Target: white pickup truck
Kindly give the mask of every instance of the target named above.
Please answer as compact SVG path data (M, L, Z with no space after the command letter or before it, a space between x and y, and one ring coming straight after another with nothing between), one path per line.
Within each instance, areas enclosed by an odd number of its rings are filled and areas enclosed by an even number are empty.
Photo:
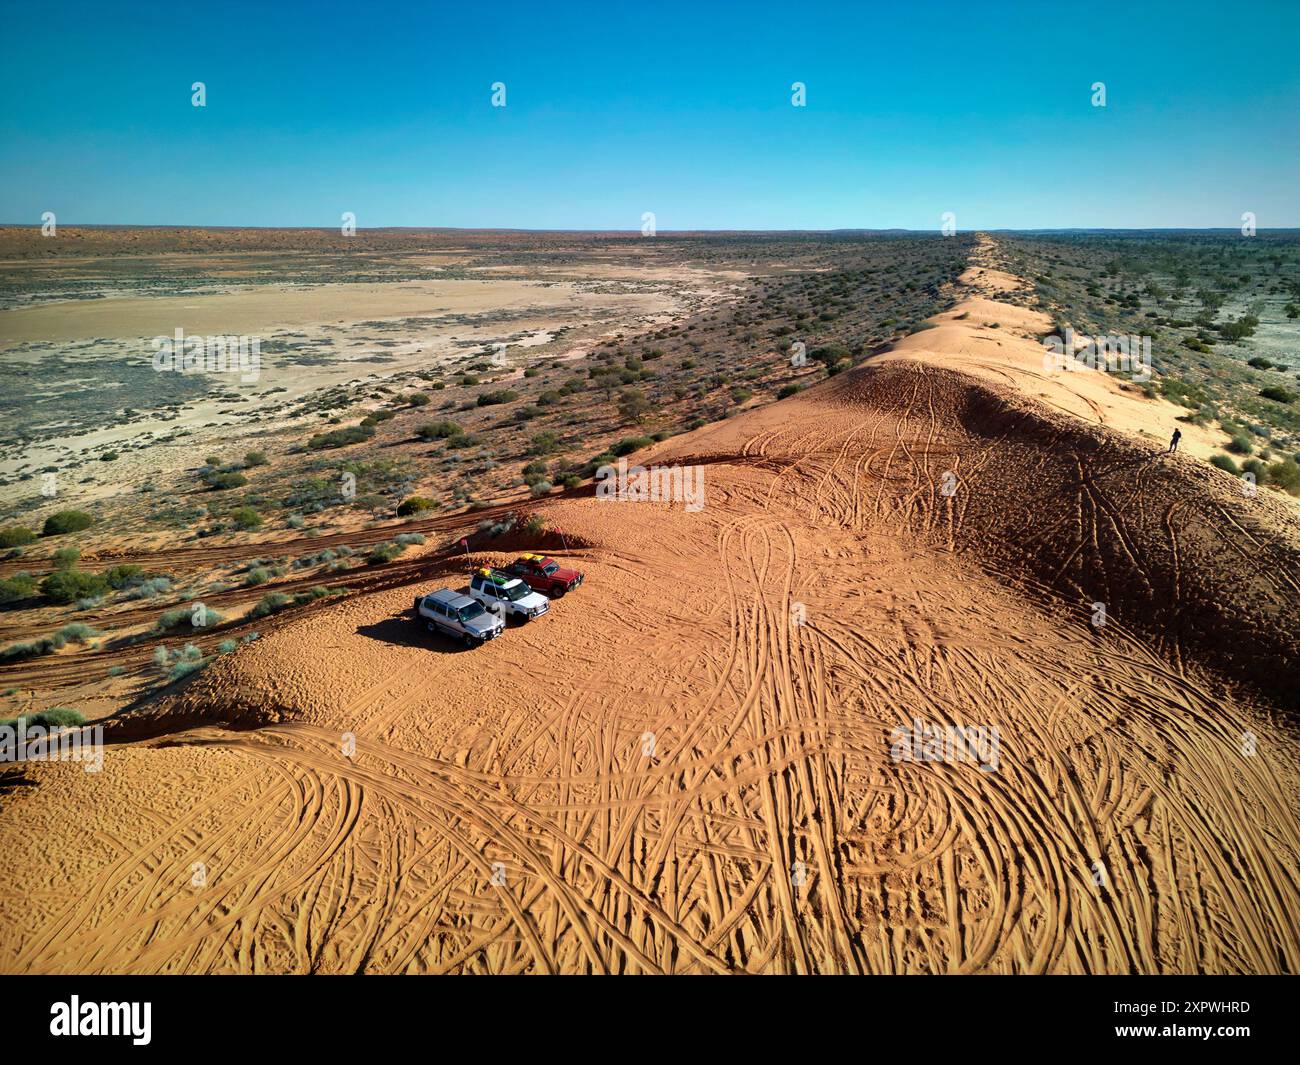
M465 593L483 605L487 610L500 616L504 619L516 618L525 623L544 614L549 610L550 602L546 596L532 590L527 583L515 576L501 571L484 567L475 572Z

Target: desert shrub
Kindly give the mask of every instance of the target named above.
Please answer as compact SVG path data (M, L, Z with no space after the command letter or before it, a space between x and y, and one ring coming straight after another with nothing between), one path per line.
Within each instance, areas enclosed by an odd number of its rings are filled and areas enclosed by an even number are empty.
M238 647L238 641L229 638L219 642L217 646L217 652L220 654L227 654L232 652Z
M129 599L149 599L171 591L172 583L170 579L164 576L154 576L142 580L128 589L125 596Z
M508 389L485 392L477 397L476 403L479 407L509 403L519 398L518 393Z
M1210 460L1211 464L1234 475L1238 475L1241 471L1236 462L1229 455L1215 455Z
M271 572L264 566L253 566L244 575L241 584L246 587L253 587L264 583L271 578Z
M373 425L362 425L312 435L305 446L310 450L334 449L359 443L374 437L374 430Z
M244 486L248 484L248 478L241 473L233 471L210 470L201 475L203 481L214 490L227 490Z
M638 422L642 421L651 408L651 401L639 389L628 389L620 394L617 406L620 416L626 420Z
M261 451L249 451L244 457L244 465L248 468L267 465L269 461L267 454Z
M255 509L249 506L242 506L237 508L230 513L230 517L238 529L247 531L259 528L263 523L263 518Z
M1300 466L1293 458L1286 458L1267 466L1267 473L1269 482L1278 486L1292 495L1300 495Z
M615 457L622 457L653 444L652 439L644 436L623 438L609 449Z
M1235 433L1225 449L1236 454L1248 455L1253 451L1253 446L1249 437L1243 433Z
M78 549L70 547L57 549L51 556L54 566L59 569L68 569L73 567L80 557L81 553Z
M784 386L777 392L777 399L785 399L798 393L802 390L800 385L791 383Z
M436 507L436 502L431 498L419 496L410 496L397 507L397 515L403 517L414 515Z
M56 571L47 576L41 581L40 588L41 594L52 602L62 604L72 603L79 599L99 596L105 593L108 587L107 581L100 575L69 568Z
M250 612L251 617L263 617L294 606L304 605L320 598L342 594L349 590L345 588L330 588L318 585L292 596L279 592L268 593ZM250 642L258 638L258 633L252 633L244 638L244 642Z
M64 646L65 642L56 636L50 636L29 642L12 644L0 649L0 664L4 664L21 661L51 653Z
M394 538L394 543L403 547L414 545L423 545L425 542L425 535L418 533L399 533Z
M462 434L463 430L457 423L447 420L437 422L433 422L422 425L416 430L416 434L421 440L430 441L441 439L448 439Z
M179 652L175 652L173 661L167 673L168 682L174 682L192 674L208 664L208 660L204 658L200 649L192 644L186 644Z
M155 623L153 631L157 633L166 632L183 626L189 628L204 628L219 624L224 620L223 616L216 611L208 607L204 606L204 625L194 626L194 608L187 605L166 610L159 617Z
M94 523L93 517L84 511L74 510L67 510L58 512L46 518L41 535L46 536L61 535L86 529Z
M367 556L366 562L371 565L388 563L392 561L402 553L403 547L393 542L384 542L374 546Z
M122 590L137 582L143 575L143 567L136 565L120 565L109 568L104 574L105 580L110 587L116 590Z
M833 343L828 345L820 346L812 351L809 356L813 360L821 362L829 369L842 360L851 358L851 352L843 344Z
M533 483L530 487L530 492L533 497L539 497L550 493L553 488L553 482L543 479Z
M80 622L74 622L65 625L59 629L57 634L67 641L82 644L92 637L99 636L100 632L88 624Z
M1260 391L1260 395L1264 398L1270 399L1285 404L1291 404L1296 400L1297 394L1279 386L1272 386L1264 388Z
M544 532L547 526L547 520L543 515L537 514L531 514L524 523L523 528L526 533L530 535L539 535Z
M0 530L0 548L12 548L33 543L37 538L34 532L27 528L20 526L10 526Z
M286 608L292 604L292 597L282 592L271 592L264 596L254 607L250 612L250 617L261 617L269 615Z
M578 474L574 472L566 472L558 477L558 483L565 489L573 489L579 487L582 482L582 477Z
M31 715L22 715L18 718L8 719L0 722L0 727L8 726L16 729L20 720L24 722L25 728L30 729L37 727L56 729L83 726L87 721L81 713L71 708L63 707L54 707Z
M26 573L18 573L8 578L0 579L0 606L6 606L29 599L35 596L37 589L37 582L35 577Z
M552 431L543 431L533 435L530 442L530 452L539 455L551 454L559 449L559 437Z

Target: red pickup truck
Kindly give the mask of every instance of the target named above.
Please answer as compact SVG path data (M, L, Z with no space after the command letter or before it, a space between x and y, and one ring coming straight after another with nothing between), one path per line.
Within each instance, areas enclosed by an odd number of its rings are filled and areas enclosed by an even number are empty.
M562 566L552 558L535 554L524 554L505 569L507 572L522 579L532 588L555 598L559 597L579 586L584 580L584 574L580 571Z

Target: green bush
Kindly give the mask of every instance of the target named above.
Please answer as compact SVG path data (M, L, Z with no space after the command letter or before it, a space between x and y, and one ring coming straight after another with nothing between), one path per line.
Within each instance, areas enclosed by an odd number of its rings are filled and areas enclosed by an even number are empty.
M286 608L292 604L292 597L282 592L271 592L264 596L250 612L250 617L261 617L269 615Z
M88 624L80 622L74 622L65 625L59 629L57 634L67 641L83 644L93 637L101 635L101 633Z
M66 707L56 707L31 715L22 715L21 720L25 721L25 728L42 727L48 729L79 727L85 724L86 720L80 712ZM16 729L20 717L0 721L0 727L8 726Z
M227 490L244 486L248 484L248 478L241 473L233 471L209 471L202 474L203 481L214 490Z
M42 535L47 536L61 535L86 529L94 523L94 518L86 512L77 510L69 510L55 513L46 519L43 526Z
M480 394L477 398L476 404L481 407L509 403L519 398L518 393L507 389L487 392Z
M368 555L366 560L368 564L384 564L392 561L402 553L403 547L393 542L384 542L374 546Z
M374 427L369 425L362 425L313 435L308 441L306 446L310 450L332 449L347 446L365 441L374 436Z
M37 590L37 582L35 577L26 573L18 573L6 579L0 579L0 606L8 606L34 597Z
M0 530L0 548L12 548L33 543L37 538L34 532L27 528L20 526L11 526Z
M263 523L263 519L257 511L249 506L242 506L231 512L230 516L237 528L247 531L259 528Z
M67 569L72 568L79 559L81 555L80 550L72 547L56 549L51 556L51 560L56 568L61 569Z
M397 507L397 515L401 517L411 516L427 510L434 509L437 505L433 499L421 496L410 496Z
M1215 455L1210 460L1211 464L1234 475L1238 475L1241 471L1236 462L1230 456L1224 455Z
M143 567L136 565L120 565L112 567L104 573L105 580L110 587L116 590L121 590L143 578Z
M1264 398L1270 399L1285 404L1292 404L1296 399L1298 395L1284 388L1275 386L1271 386L1261 390L1260 395Z
M799 393L802 389L800 385L791 383L784 386L777 392L777 399L784 399Z
M245 467L254 467L267 465L269 461L268 457L265 452L257 451L249 451L244 458L244 463Z
M422 440L429 441L440 439L448 439L463 434L462 428L451 420L422 424L416 431L416 435Z
M610 448L610 452L616 457L621 457L651 445L654 441L647 436L625 438L619 441Z
M1275 484L1292 495L1300 495L1300 465L1293 459L1287 458L1267 466L1268 479L1270 483Z
M54 603L65 604L71 603L79 599L101 596L108 590L108 583L103 576L69 568L51 573L41 581L40 590L44 597Z

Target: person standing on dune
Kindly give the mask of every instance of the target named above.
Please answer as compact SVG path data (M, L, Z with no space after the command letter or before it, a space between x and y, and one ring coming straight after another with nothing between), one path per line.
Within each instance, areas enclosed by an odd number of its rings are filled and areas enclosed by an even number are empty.
M1173 453L1177 451L1178 445L1181 438L1181 430L1176 427L1172 435L1167 453Z

